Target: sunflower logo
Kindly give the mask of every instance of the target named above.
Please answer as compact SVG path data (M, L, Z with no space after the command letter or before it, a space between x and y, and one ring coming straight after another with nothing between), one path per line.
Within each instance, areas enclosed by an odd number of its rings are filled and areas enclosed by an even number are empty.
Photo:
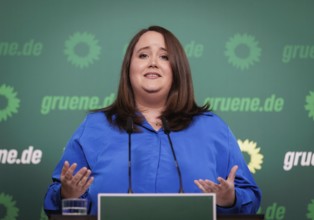
M6 195L3 193L1 193L0 196L0 206L4 206L5 209L4 214L5 214L4 216L0 216L1 220L15 220L18 215L19 209L16 207L15 206L16 202L12 200L12 196L8 195Z
M230 38L229 41L226 43L225 48L226 46L225 54L228 58L228 62L237 68L239 68L242 70L247 69L251 66L256 62L260 61L261 52L261 48L259 48L258 43L253 36L246 34L240 35L242 34L237 34ZM248 54L245 56L241 56L238 54L239 50L244 46L248 51Z
M306 97L306 102L305 109L309 111L309 112L308 116L314 120L314 92L312 91L309 92L311 93L307 96Z
M94 61L98 60L99 58L100 53L101 49L99 45L98 44L98 40L95 39L95 36L86 32L82 33L77 32L70 36L68 40L66 40L65 45L64 53L67 57L68 62L69 62L78 67L82 69L94 63ZM85 48L86 49L85 51L81 51Z
M260 148L257 148L257 144L254 142L247 139L244 141L238 140L238 143L240 147L241 151L246 153L250 156L250 160L248 164L249 170L253 173L257 172L255 171L261 169L261 166L263 162L263 157L265 157L261 154L260 153Z
M3 121L7 120L7 118L12 116L13 113L17 113L20 105L20 100L16 97L17 93L18 92L15 92L13 88L4 84L0 86L0 98L2 94L7 101L7 106L2 109L0 109L0 122Z
M42 207L41 212L40 220L48 220L48 218L43 209Z
M308 205L307 210L308 208L307 218L313 220L314 220L314 198L309 205L308 203Z

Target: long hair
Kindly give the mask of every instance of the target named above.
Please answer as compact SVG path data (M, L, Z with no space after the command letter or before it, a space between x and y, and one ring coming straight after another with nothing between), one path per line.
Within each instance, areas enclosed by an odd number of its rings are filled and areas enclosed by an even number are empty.
M149 31L154 31L163 35L168 53L169 61L172 69L173 77L172 85L167 98L165 109L160 116L165 118L168 122L168 125L171 130L176 131L181 130L189 126L192 121L193 116L200 114L208 110L210 106L206 105L199 107L195 102L193 85L190 67L187 57L183 48L179 41L171 32L164 28L159 26L151 26L146 29L140 30L131 40L126 51L122 64L120 76L120 80L116 99L113 104L105 108L96 111L104 111L110 123L118 127L123 130L127 130L127 118L132 117L135 125L141 123L144 119L142 115L138 114L138 110L136 106L134 94L131 84L129 74L131 60L135 46L142 35Z

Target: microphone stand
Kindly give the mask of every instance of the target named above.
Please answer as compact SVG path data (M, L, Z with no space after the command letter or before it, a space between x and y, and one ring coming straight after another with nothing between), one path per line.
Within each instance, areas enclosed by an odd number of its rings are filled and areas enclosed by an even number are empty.
M127 120L127 125L126 130L128 134L128 176L129 180L128 193L131 194L133 193L132 186L131 164L131 135L133 132L133 119L130 117L128 117Z
M177 171L179 178L179 185L180 183L179 193L184 193L182 179L181 171L179 165L177 161L176 155L173 146L172 141L170 137L170 131L167 120L166 121L165 117L160 118L162 119L163 126L164 132L167 136L170 146L174 160Z

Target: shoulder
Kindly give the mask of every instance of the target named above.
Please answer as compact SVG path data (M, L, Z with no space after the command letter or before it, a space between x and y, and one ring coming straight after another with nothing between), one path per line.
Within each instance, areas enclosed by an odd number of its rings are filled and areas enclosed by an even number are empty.
M188 129L190 131L196 132L198 134L212 135L216 135L227 138L230 129L226 122L219 116L213 112L208 111L194 117L192 122Z
M85 118L81 124L81 126L82 130L86 132L86 131L104 129L105 129L111 126L104 112L89 112L85 117Z
M84 122L88 124L100 123L104 123L108 121L107 120L106 116L104 112L100 112L101 111L97 112L91 112L86 115Z
M210 111L207 111L203 113L194 117L193 122L203 124L209 126L213 125L216 126L228 127L227 123L219 116L215 113Z
M113 125L108 121L105 113L103 112L91 112L86 115L84 120L82 121L80 125L74 133L73 138L75 139L84 140L92 138L95 138L106 135L110 136L119 133L121 133L118 128Z

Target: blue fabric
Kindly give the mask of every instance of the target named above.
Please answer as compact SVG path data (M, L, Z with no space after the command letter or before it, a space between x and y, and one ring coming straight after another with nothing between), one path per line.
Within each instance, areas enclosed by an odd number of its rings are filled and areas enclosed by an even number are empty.
M182 174L184 193L202 193L194 183L195 179L209 179L216 182L218 176L226 178L234 164L239 166L235 180L236 194L236 202L233 207L224 208L217 206L217 213L255 213L259 207L261 198L261 193L254 180L248 168L235 138L227 125L214 113L208 112L194 118L192 124L185 130L170 133L179 166ZM86 193L82 197L88 198L90 205L89 214L97 215L97 193L127 193L128 187L128 134L110 125L103 112L89 114L73 135L68 144L60 161L52 174L53 182L49 187L45 197L44 208L47 213L61 212L60 179L61 170L65 160L78 164L77 171L84 166L91 169L94 181ZM134 193L177 193L179 189L179 180L169 142L163 129L156 131L145 121L140 127L142 132L132 134L132 187Z

